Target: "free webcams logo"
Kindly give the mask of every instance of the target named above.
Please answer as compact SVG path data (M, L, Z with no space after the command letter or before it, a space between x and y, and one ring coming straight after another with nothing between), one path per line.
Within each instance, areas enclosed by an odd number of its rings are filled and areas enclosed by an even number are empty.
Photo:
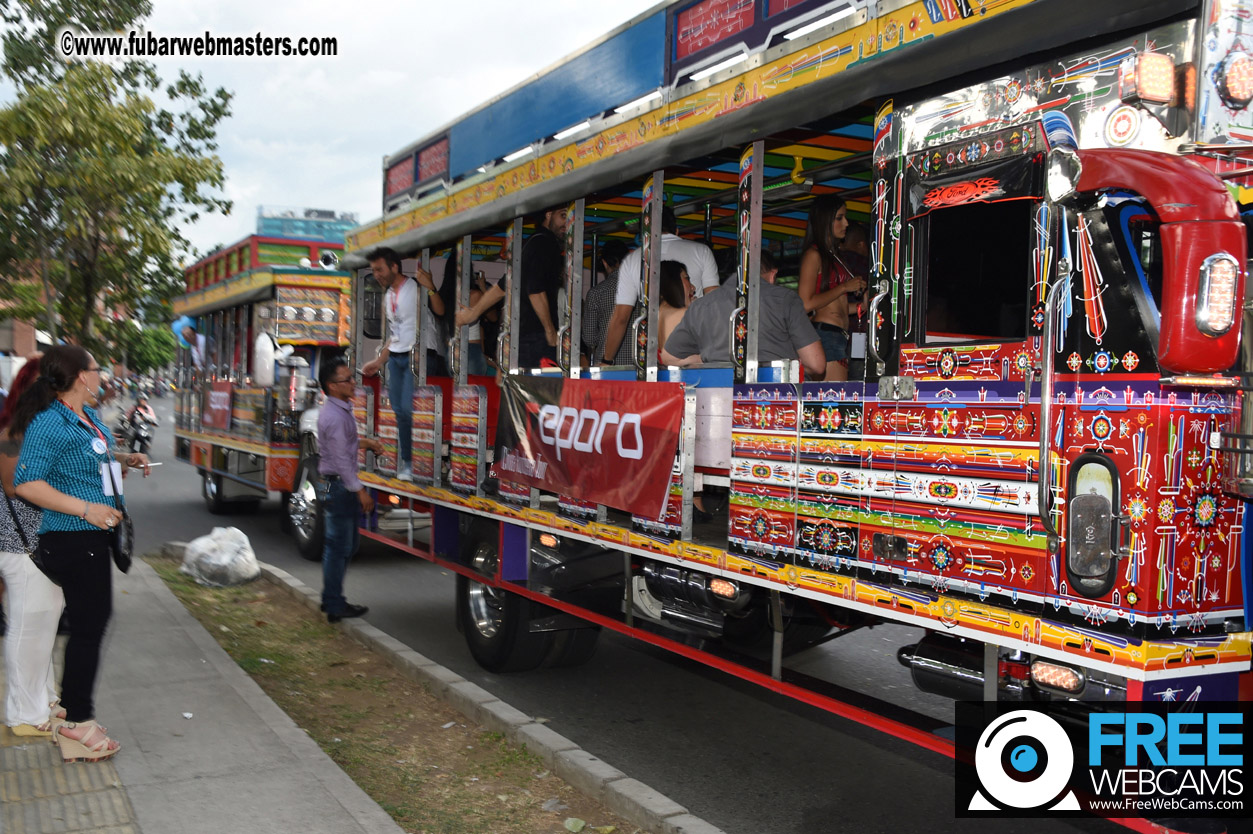
M1074 750L1064 729L1055 719L1043 713L1030 710L1015 710L996 719L985 728L979 739L974 758L975 767L982 790L976 790L966 809L973 811L999 811L1003 809L1032 810L1081 810L1076 795L1068 788L1073 776Z
M1071 702L1017 703L961 703L957 704L956 806L958 816L1043 817L1073 814L1090 814L1109 817L1200 818L1246 816L1244 781L1248 740L1244 729L1250 705L1236 702L1195 702L1176 704L1109 702L1091 705Z

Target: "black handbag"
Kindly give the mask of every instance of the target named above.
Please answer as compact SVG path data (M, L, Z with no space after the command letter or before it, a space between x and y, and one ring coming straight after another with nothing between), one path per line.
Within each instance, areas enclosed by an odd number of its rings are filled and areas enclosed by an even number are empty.
M113 468L110 464L109 469L110 480L113 487L113 496L115 507L121 514L121 521L111 529L110 550L112 560L121 572L125 574L129 571L132 561L134 538L132 521L121 498L121 494L113 474Z

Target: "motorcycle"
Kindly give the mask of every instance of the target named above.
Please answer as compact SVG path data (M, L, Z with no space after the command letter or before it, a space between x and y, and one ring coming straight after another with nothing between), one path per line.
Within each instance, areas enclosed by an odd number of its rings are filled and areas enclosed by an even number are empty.
M149 451L154 435L153 429L158 424L155 417L136 411L128 422L128 447L131 452L139 452L146 455Z

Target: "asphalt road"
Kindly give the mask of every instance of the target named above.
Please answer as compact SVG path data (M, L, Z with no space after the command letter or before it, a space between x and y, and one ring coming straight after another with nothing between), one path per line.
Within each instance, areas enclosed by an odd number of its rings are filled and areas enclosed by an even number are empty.
M529 714L550 719L550 727L616 767L665 794L730 834L929 831L1022 832L1123 831L1099 820L962 821L954 818L953 767L951 760L658 649L617 635L603 634L596 655L585 666L513 675L488 674L475 664L454 624L454 576L437 566L366 540L346 579L348 599L370 606L367 621ZM172 457L171 400L154 401L161 421L152 458L163 463L147 481L129 478L126 490L141 553L170 540L187 541L220 525L236 526L249 536L258 558L287 570L312 587L321 587L320 566L300 558L291 539L280 531L279 501L265 501L257 513L215 518L206 512L196 470ZM952 720L951 702L918 693L894 657L898 647L916 641L919 630L892 626L866 630L805 653L788 663L806 672L946 720Z

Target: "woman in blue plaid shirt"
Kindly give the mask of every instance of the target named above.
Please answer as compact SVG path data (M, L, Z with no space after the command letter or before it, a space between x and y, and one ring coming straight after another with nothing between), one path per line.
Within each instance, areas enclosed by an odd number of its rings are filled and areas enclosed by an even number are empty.
M41 375L20 398L11 429L24 437L14 479L17 495L44 509L38 547L48 577L62 586L70 629L63 666L62 701L67 719L53 730L64 761L91 761L111 758L120 748L95 721L93 695L102 639L111 614L111 533L122 517L109 494L112 435L93 409L100 386L100 368L84 348L65 344L51 348L41 359ZM143 466L148 475L146 455L135 453L123 457L127 466Z

